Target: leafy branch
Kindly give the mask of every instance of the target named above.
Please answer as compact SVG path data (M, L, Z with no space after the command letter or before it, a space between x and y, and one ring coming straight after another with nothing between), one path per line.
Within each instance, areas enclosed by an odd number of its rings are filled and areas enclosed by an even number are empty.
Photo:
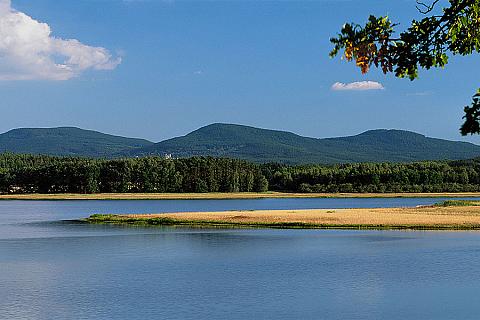
M419 69L429 69L433 67L443 67L448 63L449 55L468 55L480 51L480 0L449 0L450 6L442 8L442 15L429 15L440 1L436 0L429 4L416 0L419 12L427 16L420 20L413 20L408 28L397 36L395 28L399 25L392 22L388 16L380 17L370 16L365 25L350 23L345 24L337 36L330 39L334 47L330 53L331 58L343 52L343 58L349 61L354 61L363 73L367 73L372 66L378 67L385 73L393 73L398 77L413 80L417 78ZM475 101L472 107L465 108L467 125L462 126L461 134L480 133L480 125L473 126L471 121L480 121L480 116L473 112L475 105Z

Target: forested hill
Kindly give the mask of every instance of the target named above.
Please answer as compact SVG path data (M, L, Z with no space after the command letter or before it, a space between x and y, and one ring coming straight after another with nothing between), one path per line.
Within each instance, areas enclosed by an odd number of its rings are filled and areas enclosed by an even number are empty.
M143 139L128 138L106 134L94 131L71 127L59 127L57 128L24 128L14 129L0 135L0 152L6 152L32 154L39 154L65 156L106 157L110 157L114 154L121 152L126 152L132 149L144 147L154 143Z
M216 156L238 158L258 162L311 163L340 163L363 162L404 162L425 160L456 159L466 159L480 156L480 146L464 142L458 142L425 137L424 135L402 130L376 130L368 131L358 135L346 137L321 139L303 137L289 132L261 129L247 126L228 124L212 124L192 132L184 136L168 140L133 151L128 154L137 156L170 154L174 157L205 156Z
M184 136L163 141L155 144L146 140L121 137L72 127L15 129L0 135L0 153L4 152L61 156L71 156L117 158L155 155L164 156L169 154L176 158L199 156L228 157L252 161L257 163L276 162L291 164L317 163L324 164L370 162L406 162L428 160L451 160L475 158L480 156L480 146L469 143L430 138L413 132L397 130L371 130L355 136L320 139L304 137L290 132L263 129L240 125L226 124L212 124L194 131Z

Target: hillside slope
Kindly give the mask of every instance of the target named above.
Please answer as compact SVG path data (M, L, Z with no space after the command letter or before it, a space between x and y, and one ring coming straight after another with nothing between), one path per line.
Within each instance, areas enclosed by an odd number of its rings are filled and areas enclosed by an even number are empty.
M378 162L402 162L422 160L457 159L466 159L480 156L480 146L469 143L430 138L420 134L401 130L371 130L358 135L346 137L319 139L304 137L289 132L261 129L247 126L228 124L213 124L201 128L183 136L163 141L140 149L132 150L128 154L137 156L170 154L174 157L185 157L203 155L239 158L257 162L314 163Z
M263 129L248 126L229 124L212 124L194 131L184 136L163 141L155 144L147 140L121 137L72 127L46 128L28 128L16 129L0 134L0 152L24 153L69 156L98 157L129 157L170 154L174 157L207 156L239 158L257 162L310 163L386 162L402 162L445 159L452 160L480 157L480 146L471 143L451 141L426 137L417 133L399 130L372 130L354 136L320 139L305 137L289 132Z
M56 128L24 128L14 129L0 135L0 152L39 154L67 156L102 157L110 157L114 154L121 152L127 152L133 149L145 147L153 144L152 142L142 139L128 138L106 134L90 130L86 130L73 127L60 127Z

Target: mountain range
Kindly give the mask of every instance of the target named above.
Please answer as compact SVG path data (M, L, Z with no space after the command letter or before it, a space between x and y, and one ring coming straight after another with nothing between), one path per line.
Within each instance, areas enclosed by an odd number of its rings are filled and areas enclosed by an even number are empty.
M24 128L14 129L0 135L0 152L4 152L68 156L99 157L111 157L114 155L126 153L132 150L153 145L153 142L142 139L128 138L106 134L95 131L82 129L74 127L60 127L56 128Z
M321 139L305 137L289 132L263 129L241 125L216 123L201 128L183 136L156 143L143 139L121 137L73 127L45 128L19 128L0 134L0 152L5 152L70 156L99 157L113 158L118 157L131 157L155 155L178 157L209 156L238 158L257 162L280 162L293 164L306 163L388 162L404 162L426 160L450 160L480 157L480 146L470 143L431 138L410 131L381 129L368 131L354 136Z

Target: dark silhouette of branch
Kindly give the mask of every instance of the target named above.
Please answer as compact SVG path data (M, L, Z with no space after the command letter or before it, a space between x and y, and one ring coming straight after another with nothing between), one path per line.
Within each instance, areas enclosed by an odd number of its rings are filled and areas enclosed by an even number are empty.
M431 12L434 9L435 5L441 0L436 0L430 5L428 5L423 2L419 0L416 0L417 5L416 7L419 12L423 14L427 14ZM422 9L423 7L423 11Z

